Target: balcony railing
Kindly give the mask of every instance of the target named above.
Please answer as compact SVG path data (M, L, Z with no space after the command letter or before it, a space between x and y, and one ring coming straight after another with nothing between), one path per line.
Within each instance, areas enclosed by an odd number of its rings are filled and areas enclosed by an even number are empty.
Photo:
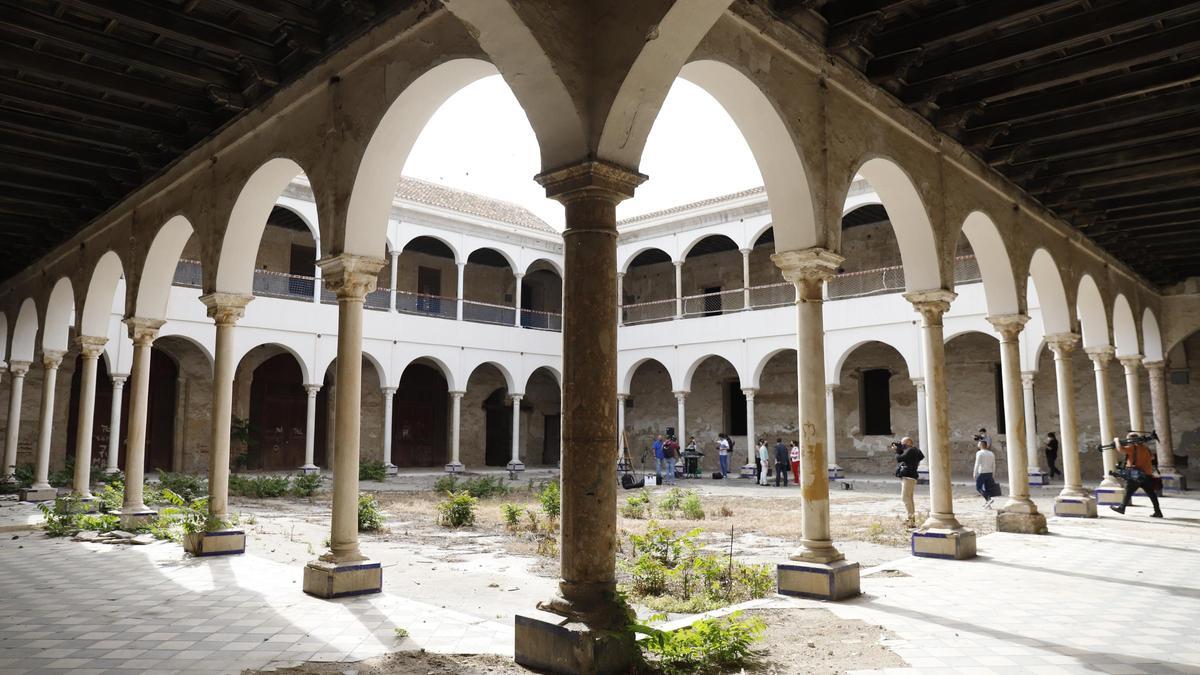
M288 274L263 270L255 270L253 282L253 294L257 296L271 297L288 299L295 298L312 301L316 278L308 276Z
M457 298L452 298L435 295L415 293L406 291L397 291L396 300L396 308L398 312L449 319L454 320L457 315Z
M502 325L515 325L515 308L507 306L481 302L463 300L463 319L469 321Z

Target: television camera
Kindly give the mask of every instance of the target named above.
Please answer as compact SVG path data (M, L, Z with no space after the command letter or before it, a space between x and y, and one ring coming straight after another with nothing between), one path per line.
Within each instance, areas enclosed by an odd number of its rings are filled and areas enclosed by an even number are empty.
M1133 431L1125 438L1114 438L1112 443L1098 445L1098 451L1113 450L1136 444L1146 444L1152 441L1156 442L1159 440L1156 432ZM1109 474L1123 481L1139 481L1144 477L1142 471L1134 467L1129 467L1123 462L1118 462L1117 466ZM1151 457L1152 464L1157 468L1157 459L1152 452Z

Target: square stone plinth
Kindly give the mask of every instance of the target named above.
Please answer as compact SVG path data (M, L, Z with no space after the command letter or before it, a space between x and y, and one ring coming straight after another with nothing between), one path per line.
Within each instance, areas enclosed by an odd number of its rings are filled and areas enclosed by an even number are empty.
M38 502L53 501L57 496L57 489L53 487L45 488L25 488L20 490L19 495L19 500L27 502Z
M777 589L780 594L827 600L840 600L860 595L860 568L858 563L843 561L828 564L802 561L791 561L777 565Z
M1028 474L1028 480L1030 485L1037 485L1044 486L1049 484L1049 474L1042 471L1030 471Z
M157 513L153 510L148 508L144 510L122 510L117 513L121 528L126 530L139 528L147 525L157 517Z
M183 540L184 551L196 556L234 555L245 553L246 537L244 531L239 529L227 529L218 531L185 534Z
M1180 474L1166 474L1162 475L1162 491L1165 493L1180 493L1186 490L1186 478Z
M306 465L299 467L299 472L302 474L319 474L321 470L320 467L313 465Z
M464 465L460 463L450 463L445 465L445 472L453 474L459 474L464 472Z
M304 571L303 584L304 592L314 596L327 599L376 593L382 591L382 569L380 563L366 560L349 563L334 563L318 560L307 564Z
M630 672L637 650L632 634L593 630L581 623L569 622L564 618L561 623L519 614L515 618L514 654L516 663L535 670L566 675L599 674L604 675Z
M1040 513L1028 514L1030 513L1008 512L1002 511L997 513L997 530L1003 532L1025 534L1048 534L1046 517Z
M755 478L756 472L756 466L749 464L740 467L739 474L739 478Z
M953 529L930 528L913 532L911 542L912 555L918 557L924 557L961 560L976 557L976 535L974 531L965 528Z
M838 480L844 478L844 473L843 469L839 466L834 466L828 467L828 476L829 480Z
M1124 489L1115 487L1097 487L1093 492L1097 507L1119 505L1123 502L1124 494Z
M1091 497L1065 497L1061 496L1056 498L1054 512L1056 516L1063 517L1093 518L1097 517L1097 507L1096 500Z

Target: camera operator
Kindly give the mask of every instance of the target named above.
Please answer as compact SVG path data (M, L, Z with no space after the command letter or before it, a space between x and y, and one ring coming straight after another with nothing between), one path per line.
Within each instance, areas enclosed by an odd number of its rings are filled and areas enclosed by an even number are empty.
M976 444L982 442L986 443L989 448L992 446L992 438L987 432L986 428L981 427L978 431L972 438Z
M904 437L900 441L892 443L890 447L894 451L897 464L895 474L901 480L901 496L907 513L906 526L915 527L915 505L913 496L916 484L919 477L918 468L920 463L924 458L923 453L913 445L913 439L909 437Z
M1137 432L1130 432L1127 436L1127 441L1119 446L1126 456L1125 467L1125 495L1121 505L1109 507L1116 512L1124 515L1126 507L1130 505L1134 494L1138 489L1142 489L1150 499L1154 509L1150 517L1163 518L1155 488L1155 480L1152 454Z

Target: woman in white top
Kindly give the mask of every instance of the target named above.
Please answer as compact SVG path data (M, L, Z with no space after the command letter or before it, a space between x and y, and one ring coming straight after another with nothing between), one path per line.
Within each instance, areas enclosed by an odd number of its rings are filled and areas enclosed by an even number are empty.
M728 478L729 468L729 457L730 445L726 435L720 434L717 442L719 463L722 478Z
M995 467L995 456L988 443L981 440L978 445L973 472L975 479L977 492L984 498L985 507L990 508L994 497L997 492L993 478Z
M759 469L759 485L766 486L769 470L770 456L765 437L760 442L758 449Z

